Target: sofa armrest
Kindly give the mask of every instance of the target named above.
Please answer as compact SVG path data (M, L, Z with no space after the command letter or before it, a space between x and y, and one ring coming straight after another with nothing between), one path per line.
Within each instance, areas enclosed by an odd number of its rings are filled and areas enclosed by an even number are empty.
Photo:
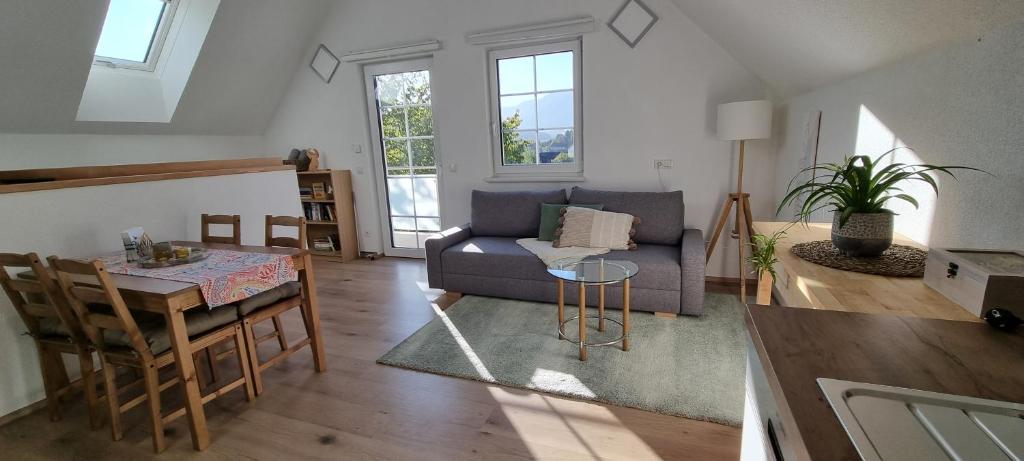
M683 235L681 246L681 293L680 314L689 315L701 315L703 311L705 288L706 258L706 250L702 231L698 229L685 229Z
M441 262L441 255L444 250L452 246L473 237L469 223L464 225L451 228L441 232L440 237L426 240L425 245L426 260L428 275L428 283L430 288L443 288L443 280Z

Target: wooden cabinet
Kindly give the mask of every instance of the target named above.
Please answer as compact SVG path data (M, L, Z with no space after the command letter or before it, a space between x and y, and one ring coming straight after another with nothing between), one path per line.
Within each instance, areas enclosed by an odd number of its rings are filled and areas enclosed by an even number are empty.
M313 255L335 257L347 262L358 258L359 254L354 207L351 172L347 170L318 170L314 171L297 172L298 184L300 191L300 200L307 219L307 244ZM330 250L321 246L329 241ZM314 189L318 194L313 195Z

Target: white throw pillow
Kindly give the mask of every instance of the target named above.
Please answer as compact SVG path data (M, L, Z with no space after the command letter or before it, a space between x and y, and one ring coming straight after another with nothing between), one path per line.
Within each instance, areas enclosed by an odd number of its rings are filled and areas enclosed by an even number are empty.
M637 248L631 238L635 233L634 227L640 220L630 214L610 212L570 206L564 209L553 243L553 247L571 247L608 248L614 250L631 250Z

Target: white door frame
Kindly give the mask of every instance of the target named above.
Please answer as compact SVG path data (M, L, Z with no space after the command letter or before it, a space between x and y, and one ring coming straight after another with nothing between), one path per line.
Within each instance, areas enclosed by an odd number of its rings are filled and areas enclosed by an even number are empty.
M430 90L430 104L433 121L433 138L438 187L437 194L439 216L443 216L442 184L443 180L442 156L440 148L435 106L435 97L433 84L432 57L421 58L390 62L363 65L365 91L372 145L374 178L378 201L377 213L381 227L382 249L386 256L414 258L425 259L425 249L395 248L392 237L386 178L386 166L382 149L381 131L375 86L375 77L380 75L428 70Z

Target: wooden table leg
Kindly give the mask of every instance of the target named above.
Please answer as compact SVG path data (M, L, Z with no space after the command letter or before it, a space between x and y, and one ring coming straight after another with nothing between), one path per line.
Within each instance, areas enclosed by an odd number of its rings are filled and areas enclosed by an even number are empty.
M559 277L558 282L557 306L558 322L557 329L558 327L558 336L560 340L564 338L562 334L562 323L564 320L564 281Z
M599 287L599 302L598 306L599 320L598 331L603 332L605 331L605 321L604 317L605 305L605 285L601 284Z
M579 356L581 361L587 361L586 332L586 287L584 283L578 281L579 289L579 317L578 321L579 325Z
M629 308L630 310L630 280L626 279L623 283L623 330L622 351L629 351L629 343L630 315Z
M185 405L193 446L197 450L201 451L209 446L210 440L198 381L195 366L190 348L186 325L183 311L176 306L171 306L166 317L172 347L176 365L185 397Z
M307 254L303 258L303 270L298 274L302 285L303 295L303 308L306 312L306 328L308 337L311 339L310 345L313 353L316 372L322 372L326 370L325 363L325 354L321 332L319 312L319 306L314 277L313 268L313 261L311 255Z

